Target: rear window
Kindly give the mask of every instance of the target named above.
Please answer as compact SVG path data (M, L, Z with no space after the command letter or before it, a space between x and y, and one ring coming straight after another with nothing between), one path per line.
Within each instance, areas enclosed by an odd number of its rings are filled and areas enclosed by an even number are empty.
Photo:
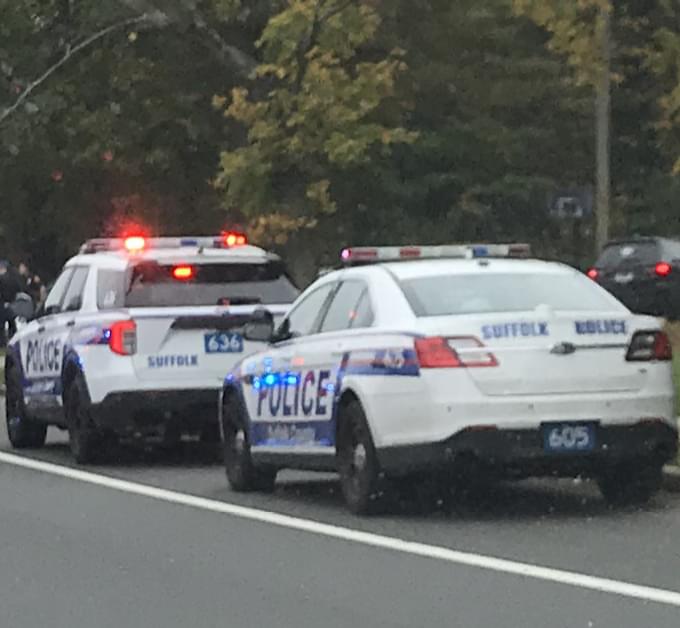
M100 270L98 280L98 305L101 310L119 307L164 307L220 305L275 304L290 304L297 296L299 292L287 274L283 263L274 261L260 264L198 264L194 265L162 264L155 262L145 262L138 264L126 272L105 270ZM175 278L175 269L180 266L186 269L182 279Z
M623 243L619 243L608 245L603 251L596 264L598 268L614 268L627 265L636 264L649 264L653 265L662 259L659 244L652 240L646 241Z
M400 285L415 314L420 317L499 312L530 311L541 305L547 305L555 310L570 311L590 311L623 309L611 296L593 282L578 274L541 274L537 275L505 273L490 274L466 274L425 276L401 281Z

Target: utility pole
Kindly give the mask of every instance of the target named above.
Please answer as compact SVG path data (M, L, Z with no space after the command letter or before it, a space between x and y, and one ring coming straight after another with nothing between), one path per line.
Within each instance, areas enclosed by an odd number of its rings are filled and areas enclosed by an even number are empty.
M596 256L600 253L609 238L610 222L610 140L611 106L611 7L601 7L599 15L600 24L601 68L600 75L595 87L596 133Z

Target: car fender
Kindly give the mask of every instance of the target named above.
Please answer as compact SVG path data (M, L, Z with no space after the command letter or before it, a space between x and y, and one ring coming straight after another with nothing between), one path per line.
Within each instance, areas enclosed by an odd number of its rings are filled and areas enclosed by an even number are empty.
M380 432L377 417L378 410L373 402L371 398L372 388L374 384L371 377L363 376L348 375L343 377L340 388L337 394L334 415L334 421L337 429L337 411L340 403L345 396L350 395L355 397L361 405L363 410L375 445L379 447L380 441Z

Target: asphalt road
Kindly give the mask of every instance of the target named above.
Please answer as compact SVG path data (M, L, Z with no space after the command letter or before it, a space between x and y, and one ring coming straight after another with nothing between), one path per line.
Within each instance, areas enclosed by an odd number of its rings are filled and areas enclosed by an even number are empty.
M87 469L99 475L88 481L0 462L0 625L14 628L185 627L349 627L400 626L412 628L445 626L522 627L678 627L680 623L680 495L663 493L645 510L609 510L589 483L533 482L500 486L465 505L444 509L424 491L408 491L388 515L363 520L345 513L334 477L284 473L274 495L235 495L226 486L223 471L207 449L190 443L175 455L133 448L121 449L108 464ZM490 557L614 580L615 593L592 590L585 578L573 577L569 585L530 572L527 576L441 557L448 547L485 560ZM72 468L64 436L54 431L45 449L21 455ZM678 592L675 601L664 603L628 594L622 582ZM137 494L139 485L155 487L211 500L195 504L189 499ZM382 548L373 539L386 537L420 543L433 555L425 558L406 543ZM292 525L254 519L248 514L264 510L296 517ZM314 522L338 526L340 536L323 532ZM133 484L106 486L108 477L124 479ZM11 452L2 427L0 450ZM245 516L230 505L250 507ZM365 539L356 530L383 536Z

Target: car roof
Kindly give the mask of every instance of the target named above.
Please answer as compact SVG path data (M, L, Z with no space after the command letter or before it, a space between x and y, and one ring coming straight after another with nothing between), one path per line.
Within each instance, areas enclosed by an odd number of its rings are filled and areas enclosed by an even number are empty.
M638 244L653 243L680 244L680 239L658 236L633 236L628 238L619 238L608 241L605 245L605 248L610 246Z
M425 276L451 274L479 274L492 272L501 273L540 274L571 274L579 271L564 264L533 259L515 259L480 258L476 259L430 259L389 262L350 267L326 274L323 278L330 281L343 278L372 276L377 273L389 273L398 280L405 280Z
M279 260L279 256L252 245L244 245L230 248L203 248L195 246L149 249L139 253L131 254L124 250L100 251L93 253L81 253L73 257L67 262L66 266L83 265L114 269L125 269L131 264L146 261L189 263L197 264L204 263L213 263L256 264Z

